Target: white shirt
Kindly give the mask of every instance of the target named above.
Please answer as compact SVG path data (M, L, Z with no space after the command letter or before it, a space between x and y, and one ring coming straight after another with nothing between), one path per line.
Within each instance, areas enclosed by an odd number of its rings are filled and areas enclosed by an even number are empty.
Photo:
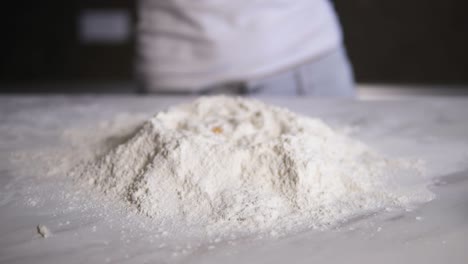
M194 91L217 84L232 81L246 81L264 77L316 58L336 48L341 42L341 33L337 19L332 6L327 0L140 0L137 42L138 62L137 69L143 82L152 90Z

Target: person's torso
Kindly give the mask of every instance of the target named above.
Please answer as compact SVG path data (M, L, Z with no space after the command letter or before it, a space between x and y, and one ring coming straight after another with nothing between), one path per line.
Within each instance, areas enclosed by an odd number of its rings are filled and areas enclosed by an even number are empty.
M341 34L332 6L325 0L237 0L233 1L223 0L140 0L138 32L138 69L142 77L155 89L194 90L221 82L238 81L264 76L311 59L331 50L341 43Z

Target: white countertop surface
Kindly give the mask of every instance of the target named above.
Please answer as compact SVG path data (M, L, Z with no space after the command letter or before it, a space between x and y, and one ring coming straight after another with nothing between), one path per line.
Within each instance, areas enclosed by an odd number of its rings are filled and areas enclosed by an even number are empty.
M310 230L280 238L247 237L218 242L193 239L179 235L163 234L151 225L151 221L142 216L133 214L127 215L111 205L100 203L97 196L76 194L73 185L65 174L50 178L40 169L43 156L55 149L60 148L73 152L79 146L67 147L63 131L80 130L91 135L104 121L136 114L142 119L170 105L191 99L184 97L151 96L147 97L126 95L114 96L33 96L0 96L0 263L274 263L468 263L468 98L417 97L388 101L351 101L304 98L263 98L264 101L287 107L294 111L321 118L336 129L347 129L353 135L389 156L422 158L426 161L429 173L437 183L432 187L436 199L411 211L397 212L383 212L356 218L328 231ZM41 238L35 228L40 224L47 226L53 234L47 238ZM34 163L24 157L34 158ZM57 160L57 168L63 165Z

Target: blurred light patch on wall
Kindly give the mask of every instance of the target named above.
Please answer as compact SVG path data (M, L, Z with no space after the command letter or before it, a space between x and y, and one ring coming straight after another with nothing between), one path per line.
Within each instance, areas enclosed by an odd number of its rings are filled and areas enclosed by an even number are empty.
M128 10L118 9L85 9L80 12L78 19L78 27L79 41L83 44L120 44L129 40L132 31L130 17Z

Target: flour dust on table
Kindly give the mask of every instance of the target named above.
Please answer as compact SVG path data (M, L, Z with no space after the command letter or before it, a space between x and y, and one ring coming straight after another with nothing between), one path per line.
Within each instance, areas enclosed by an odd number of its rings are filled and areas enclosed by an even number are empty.
M431 200L434 195L427 189L428 183L424 176L421 161L385 158L364 144L335 131L319 120L300 115L285 109L265 104L256 100L237 97L214 96L200 98L191 103L173 107L152 117L133 136L104 155L77 167L72 171L84 188L92 188L104 193L112 199L155 219L191 227L201 226L211 233L241 232L248 233L267 232L273 234L282 233L303 228L326 228L357 215L387 208L403 208Z

